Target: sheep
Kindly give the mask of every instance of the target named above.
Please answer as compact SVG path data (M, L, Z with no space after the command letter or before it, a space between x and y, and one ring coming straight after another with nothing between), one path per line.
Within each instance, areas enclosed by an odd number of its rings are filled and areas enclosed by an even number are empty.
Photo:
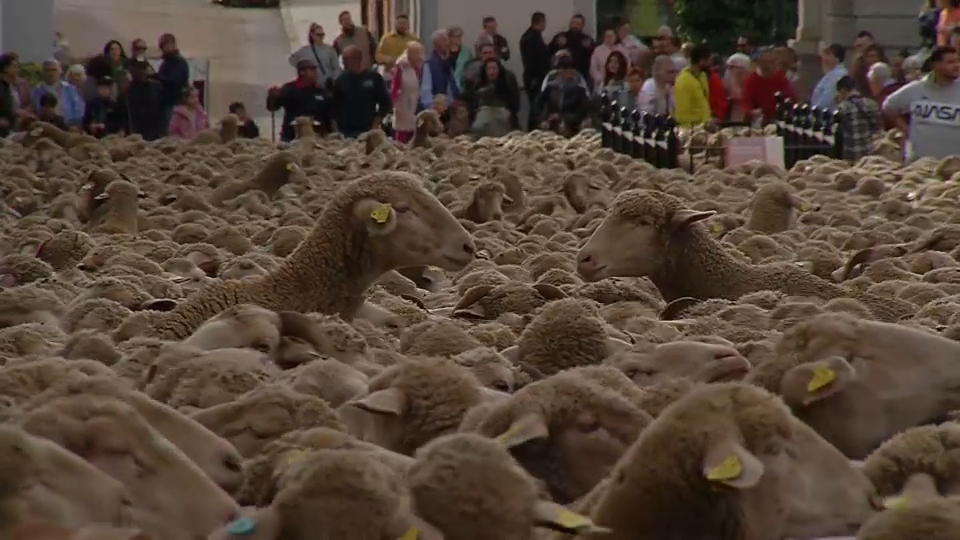
M766 289L780 290L787 294L830 299L854 294L790 264L748 265L735 259L697 223L712 216L713 212L700 212L686 208L680 199L667 194L645 190L632 190L621 193L614 202L609 213L578 254L578 271L586 280L593 281L615 276L634 277L650 277L667 303L683 296L700 299L717 298L735 299L746 294ZM878 318L892 322L915 311L911 303L860 292L856 297L867 305ZM641 249L623 249L618 246L625 239Z
M322 399L297 392L283 384L263 384L232 401L223 403L194 412L190 415L191 419L227 440L245 457L252 457L266 444L285 433L297 429L322 426L343 430L344 426L335 411Z
M643 430L611 472L589 515L595 524L613 531L604 537L615 539L706 538L734 539L759 534L773 538L807 538L852 534L882 505L866 477L839 452L793 416L782 402L768 392L744 383L718 383L700 386L679 400ZM694 509L699 519L689 519Z
M636 437L653 420L649 414L640 409L621 393L582 375L580 368L558 374L525 386L510 397L485 407L484 415L460 426L460 431L471 431L500 440L532 475L545 482L554 501L568 503L585 494L605 476ZM626 386L631 382L621 376Z
M24 414L17 422L26 432L55 442L122 482L130 493L136 525L149 534L156 537L203 536L213 531L226 518L240 510L235 502L175 447L158 433L132 408L121 401L107 396L76 395L60 397Z
M563 298L567 296L562 290L552 285L541 283L529 285L513 282L509 282L498 286L481 285L470 288L453 309L452 316L485 319L495 319L504 313L528 314L552 300Z
M495 440L473 434L458 433L438 438L419 449L407 476L411 509L420 517L438 529L445 537L466 540L493 538L508 540L534 540L534 527L543 527L570 533L605 533L586 517L574 513L559 505L541 499L537 483L511 457L507 448Z
M92 376L87 378L59 381L45 391L34 396L20 406L20 411L25 412L38 408L59 397L66 396L99 395L121 400L135 410L162 436L171 442L221 488L230 493L240 488L243 480L241 457L233 446L201 425L160 402L154 400L114 377Z
M503 216L502 204L510 205L514 202L506 195L504 186L500 183L492 181L482 181L473 190L463 209L453 214L459 218L466 219L478 224L501 220Z
M783 182L771 182L763 185L757 190L753 197L750 217L745 226L747 229L767 234L772 234L791 229L795 223L797 212L805 212L818 209L801 198L790 184Z
M111 369L97 362L86 360L73 360L69 361L59 358L49 358L8 365L0 367L0 396L11 398L17 402L25 401L55 385L67 380L82 379L92 376L115 376Z
M47 138L64 149L69 150L80 146L84 144L97 142L95 138L89 135L80 133L75 133L62 130L50 123L40 121L36 121L31 124L26 135L21 142L26 147L30 147L35 145L44 138Z
M954 456L960 444L960 425L953 422L947 422L939 425L928 425L913 427L895 435L887 440L863 460L862 469L877 489L879 494L887 499L904 496L910 484L917 482L928 482L934 487L933 494L947 496L960 496L960 462Z
M414 137L409 143L411 148L431 147L430 137L443 133L444 126L435 110L427 109L417 113Z
M905 429L941 418L952 409L950 402L960 374L953 359L960 355L960 344L944 337L906 326L859 319L844 313L825 313L798 324L786 331L776 345L775 358L754 367L746 380L770 391L779 393L797 416L852 459L863 459L883 441ZM836 417L836 411L843 411L842 417Z
M362 293L385 272L398 268L427 264L454 271L460 270L473 259L476 248L471 236L436 199L423 188L419 179L410 174L393 172L368 175L347 185L328 203L309 237L286 259L281 267L264 278L226 282L206 287L180 304L152 332L163 339L184 338L208 318L233 305L248 303L274 310L311 311L340 315L350 321L362 304Z
M388 368L370 380L367 393L343 404L338 410L349 432L359 439L408 456L425 443L441 435L456 431L467 409L488 399L488 395L469 371L450 360L439 358L419 358L408 360Z
M944 498L932 496L912 498L874 517L865 524L857 534L856 540L950 540L960 535L960 501L952 498Z
M67 527L78 527L91 523L122 525L131 518L129 495L123 484L87 461L52 441L32 435L12 424L0 424L0 511L0 535L6 535L8 527L27 520L39 520L45 523Z
M146 196L136 185L124 180L115 180L107 185L103 192L96 196L95 199L103 202L101 213L96 222L91 222L91 231L101 233L124 234L136 234L138 230L137 212L139 199Z
M749 361L734 348L729 346L681 340L658 345L646 354L627 351L619 353L606 359L604 363L611 365L619 369L639 386L648 386L664 379L681 377L700 382L719 382L743 379L752 367Z
M320 398L336 409L353 398L366 394L369 377L360 371L342 362L332 359L319 359L312 360L286 372L279 380L286 383L295 391Z
M221 119L219 128L208 128L197 133L188 143L191 145L217 144L215 143L226 144L235 140L240 136L238 130L240 121L237 115L231 113L226 115Z
M530 366L547 375L553 374L565 369L587 364L598 364L609 355L629 347L629 343L608 336L602 319L581 300L573 298L567 298L548 303L524 329L515 346L503 351L504 356L516 363Z

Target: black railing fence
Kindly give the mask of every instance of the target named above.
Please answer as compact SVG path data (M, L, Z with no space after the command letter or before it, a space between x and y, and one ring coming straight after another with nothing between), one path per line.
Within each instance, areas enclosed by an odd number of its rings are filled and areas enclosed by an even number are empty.
M699 145L696 138L690 138L688 144L684 144L680 127L674 118L666 115L657 115L617 106L617 102L608 95L602 94L600 114L602 146L647 162L658 168L677 168L683 166L693 172L699 155L709 162L711 157L718 158L718 165L723 166L723 151L718 152L716 147ZM842 157L842 134L840 126L840 116L835 110L825 110L803 103L796 103L778 93L776 117L772 123L776 126L775 134L783 138L784 154L784 165L789 169L798 161L817 155L824 155L836 158ZM728 128L743 128L746 123L720 123L713 132ZM747 129L745 136L760 136L768 134L765 130Z

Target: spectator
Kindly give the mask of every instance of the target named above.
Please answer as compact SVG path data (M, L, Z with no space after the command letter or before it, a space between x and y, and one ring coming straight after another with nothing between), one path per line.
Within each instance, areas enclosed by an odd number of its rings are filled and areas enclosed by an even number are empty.
M729 109L727 119L731 122L743 122L746 117L745 111L742 104L742 95L744 83L751 70L752 62L751 58L747 55L743 53L735 53L727 59L723 83L725 92L729 101Z
M507 40L501 35L497 33L498 28L498 24L494 16L485 16L482 22L483 28L481 35L485 34L491 37L499 59L504 62L509 61L510 55L510 49ZM477 45L479 49L479 40Z
M870 89L867 74L872 65L881 62L887 62L883 49L878 45L874 43L867 46L860 55L855 63L855 69L850 73L857 85L860 94L870 97L875 97L870 94Z
M627 83L626 90L619 95L617 103L631 111L638 108L638 99L644 80L642 72L637 67L631 67L627 74Z
M678 71L673 61L669 56L663 54L656 57L653 63L652 70L653 76L644 82L640 91L637 103L637 108L642 111L657 115L673 115L675 111L673 96L674 92L673 87L676 81Z
M471 129L470 114L466 104L460 101L456 101L451 107L449 113L449 119L445 125L445 133L451 138L468 133Z
M923 76L922 67L923 63L917 55L912 55L903 61L904 81L907 83L918 80Z
M681 40L677 36L672 36L664 40L664 44L665 54L669 55L673 60L678 71L683 69L689 64L689 59L682 49L683 47Z
M537 11L531 17L531 25L520 38L520 51L523 68L523 85L528 98L528 102L531 106L527 123L529 129L533 129L535 125L535 115L532 105L537 99L543 81L550 69L550 54L543 36L546 24L546 17L544 13Z
M936 42L938 46L945 46L950 44L952 34L954 30L960 27L960 0L939 0L939 4L940 10L936 28L937 34Z
M956 49L949 47L935 47L930 56L932 71L929 76L909 83L888 97L883 106L884 115L889 122L909 135L905 150L906 159L911 162L921 157L943 158L957 153L957 142L960 138L960 120L955 113L960 104L960 61ZM909 122L903 117L909 113Z
M617 34L620 45L624 48L628 63L632 66L637 65L641 62L641 58L649 49L637 37L632 34L632 26L629 20L621 20L616 28Z
M311 23L308 33L308 43L290 55L288 62L295 69L301 60L309 59L314 61L318 69L318 81L320 85L329 89L341 71L337 52L331 46L324 43L325 32L322 26L317 23Z
M668 54L669 42L673 37L673 30L668 26L661 26L658 30L656 34L652 39L652 49L656 57L662 54Z
M463 47L463 31L461 27L457 26L452 26L447 29L450 53L448 57L448 61L454 70L455 77L458 84L462 89L464 81L463 76L464 69L475 57L475 51L470 47Z
M481 66L481 71L477 83L471 86L469 90L464 92L463 99L471 113L471 118L475 119L480 106L481 106L479 98L480 91L488 87L492 88L493 98L500 106L505 107L509 112L512 127L518 127L517 115L519 111L520 101L519 89L515 79L507 76L509 72L497 58L495 57L485 59Z
M848 51L838 43L834 43L823 49L820 55L820 65L823 70L823 76L813 89L813 94L810 98L810 104L821 109L832 109L837 100L837 81L847 75L847 68L842 64Z
M49 123L63 130L68 130L64 117L60 114L58 106L58 100L56 95L51 93L44 93L38 97L37 108L37 120Z
M718 54L711 57L711 66L707 71L709 91L709 99L711 112L714 118L721 122L725 122L729 120L728 116L730 111L728 95L726 92L723 80L719 74L723 63Z
M595 44L593 38L584 32L585 18L578 13L572 16L569 23L568 30L557 33L550 42L548 48L549 54L552 56L562 49L568 49L576 69L585 79L589 77L590 62Z
M589 100L589 92L577 68L576 62L571 55L561 55L557 60L557 77L547 83L534 105L541 122L546 122L552 130L558 130L565 128L566 133L577 133L587 119Z
M162 107L163 97L161 84L149 76L153 71L149 64L145 61L133 60L128 65L131 78L130 82L122 98L123 106L127 116L124 131L129 134L139 134L147 141L153 141L163 136L165 130Z
M910 54L909 50L905 49L901 49L894 57L892 62L889 65L892 71L893 77L895 81L902 83L906 82L906 77L904 68L904 64L907 58L909 58Z
M778 68L783 71L791 85L794 96L803 96L808 95L804 87L798 72L799 60L797 53L793 48L784 46L785 47L776 47L774 50L778 60Z
M42 63L41 82L34 87L32 95L34 105L39 112L41 107L40 102L41 97L48 94L56 96L56 114L63 118L66 126L79 129L82 123L84 111L84 103L78 90L67 82L61 80L61 66L57 60L49 60Z
M85 67L86 78L84 84L79 89L82 97L85 101L91 99L97 95L96 81L108 77L112 78L112 68L108 59L102 55L95 55L88 60ZM117 97L115 92L114 97Z
M59 32L55 32L53 46L54 50L53 57L63 65L71 62L70 45L68 40Z
M769 122L775 120L777 103L776 94L781 93L784 98L795 99L792 87L784 73L777 68L776 58L771 49L765 49L758 55L757 70L747 76L745 80L741 100L746 115L745 119L757 123Z
M345 70L337 79L334 86L333 100L335 105L335 121L338 129L346 138L355 138L372 128L379 127L384 117L392 112L390 93L381 75L369 68L363 68L363 53L356 45L345 48L342 56ZM425 83L429 68L424 68ZM446 31L441 34L446 38ZM450 83L455 85L450 77Z
M12 96L14 101L14 106L21 118L29 116L34 110L32 95L32 87L30 82L21 75L20 66L21 68L20 57L16 52L3 53L9 57L10 62L7 67L13 74L9 82L13 90Z
M19 97L15 82L19 74L19 61L11 53L0 55L0 138L5 138L16 128L19 121L17 112L19 108Z
M125 87L129 79L128 69L128 58L121 43L116 40L111 40L106 43L103 49L103 55L110 63L111 71L110 76L116 85L116 87L121 89Z
M850 59L850 66L849 70L850 74L858 85L858 89L863 93L865 89L866 81L866 71L868 68L864 64L865 60L865 56L870 46L876 43L875 39L871 32L865 30L858 33L854 41L853 48L853 52Z
M416 115L420 107L420 91L423 74L424 60L424 47L418 42L414 41L407 44L406 49L396 61L391 83L391 99L394 111L394 136L400 143L406 143L412 140L416 125Z
M87 78L86 71L83 65L79 64L73 64L67 69L65 77L67 82L76 88L83 94L82 90L86 83ZM81 95L81 97L85 99L85 96Z
M421 97L421 103L424 108L431 108L435 95L446 95L448 104L459 98L460 90L452 67L449 60L450 54L449 45L450 41L446 30L436 30L432 36L433 53L425 63L422 76Z
M876 102L861 95L856 89L855 81L849 76L843 76L837 83L837 109L843 144L843 152L842 159L856 161L865 156L870 154L872 150L874 137L882 131L880 110Z
M462 80L458 78L458 85L462 92L467 90L471 85L475 85L479 79L481 72L482 65L486 60L498 58L496 47L491 37L484 34L479 39L480 44L476 49L475 53L465 66L461 74Z
M596 47L591 57L590 69L589 76L594 89L599 93L599 87L602 86L607 76L607 61L612 52L618 52L626 64L627 51L619 42L619 37L614 29L607 29L603 35L603 42ZM626 70L629 66L624 64L623 71L625 76Z
M185 90L180 104L174 107L169 128L169 136L187 140L191 139L200 131L209 128L209 120L208 115L201 104L199 98L199 91L192 87Z
M248 115L244 103L238 101L231 103L228 109L230 113L236 115L240 121L238 132L240 137L248 139L252 139L259 138L260 134L259 126Z
M919 31L922 47L927 48L936 46L938 37L938 30L940 11L938 7L939 0L926 0L918 17Z
M854 58L863 54L869 46L875 44L876 40L871 32L866 30L862 30L856 35L853 46L854 52Z
M161 35L159 39L159 47L162 53L162 62L157 72L157 77L161 85L161 103L162 117L161 126L163 136L167 132L173 113L173 109L182 99L184 91L189 84L190 72L188 63L179 51L175 36L169 33Z
M334 39L333 46L336 52L342 56L348 47L355 46L361 55L361 62L360 69L364 70L372 68L378 44L375 37L370 33L368 29L362 26L356 26L352 20L352 16L349 11L344 10L338 16L338 20L341 26L341 33Z
M904 82L898 82L893 76L891 68L886 63L878 62L873 65L868 72L868 80L871 87L871 94L881 107L886 98L905 84Z
M279 87L272 87L268 92L266 108L271 113L282 108L284 112L282 122L280 136L282 141L291 142L296 137L295 128L296 119L303 116L312 118L318 125L314 130L322 134L333 132L332 107L332 98L330 92L320 82L318 65L315 59L307 57L299 60L296 65L298 78Z
M128 61L128 65L130 61L147 62L146 54L148 48L145 40L141 38L136 38L131 43L131 57Z
M408 43L415 42L419 43L419 38L409 33L410 27L410 22L409 17L405 14L400 14L395 18L394 31L385 34L381 39L375 55L376 61L380 64L384 66L385 80L389 82L392 75L394 66L402 54L407 51Z
M556 67L548 73L544 79L540 89L541 92L545 90L548 84L558 78L560 72L559 68ZM561 58L573 58L568 50L562 49L555 54L552 62L554 66L558 66ZM576 80L578 84L579 84L589 91L589 85L585 77L577 71Z
M753 61L757 59L757 53L756 48L749 37L741 35L737 39L735 44L736 52L745 55Z
M679 125L688 126L706 124L711 121L711 114L709 92L709 81L707 72L711 63L711 53L704 45L695 46L691 54L690 64L681 70L677 76L673 92L674 96L675 117Z
M595 85L595 93L599 94L604 91L614 99L620 101L619 95L627 91L627 80L628 62L624 53L618 50L613 50L607 57L605 64L603 68L602 77L598 79Z
M85 132L100 139L108 135L122 133L125 114L116 100L114 89L115 85L112 78L103 78L94 82L98 93L91 99L87 100L83 122L83 128Z
M500 137L509 133L515 127L512 118L513 114L498 97L498 93L495 86L488 85L481 88L478 93L478 106L474 121L471 126L470 133L476 137ZM484 65L499 69L499 63L490 60Z

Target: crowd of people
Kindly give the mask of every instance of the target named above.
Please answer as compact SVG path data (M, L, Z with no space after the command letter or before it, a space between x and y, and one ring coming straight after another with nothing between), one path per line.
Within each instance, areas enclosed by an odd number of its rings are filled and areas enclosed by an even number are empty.
M104 45L102 52L83 61L64 66L65 55L59 54L41 64L40 82L32 85L22 76L19 56L14 51L0 55L0 136L28 129L31 123L38 120L50 123L68 131L86 133L98 138L114 134L139 134L146 140L155 140L165 136L191 138L199 131L209 127L209 117L202 104L198 89L191 85L189 64L178 49L176 36L164 33L157 41L162 57L160 65L156 70L147 59L147 42L140 38L132 41L129 54L120 41L112 40ZM258 129L250 124L241 102L231 105L231 111L241 116L244 123L241 132L253 136L258 136Z

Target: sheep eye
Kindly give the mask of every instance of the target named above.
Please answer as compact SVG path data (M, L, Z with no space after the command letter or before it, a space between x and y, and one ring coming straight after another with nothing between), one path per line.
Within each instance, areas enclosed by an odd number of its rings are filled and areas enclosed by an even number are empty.
M511 387L503 380L492 383L492 388L499 391L504 392L509 392Z
M398 205L394 205L394 210L399 213L405 213L409 211L410 209L408 205L404 204L396 204Z
M257 343L252 346L252 348L260 352L264 353L268 353L271 351L271 347L268 344L264 343Z

